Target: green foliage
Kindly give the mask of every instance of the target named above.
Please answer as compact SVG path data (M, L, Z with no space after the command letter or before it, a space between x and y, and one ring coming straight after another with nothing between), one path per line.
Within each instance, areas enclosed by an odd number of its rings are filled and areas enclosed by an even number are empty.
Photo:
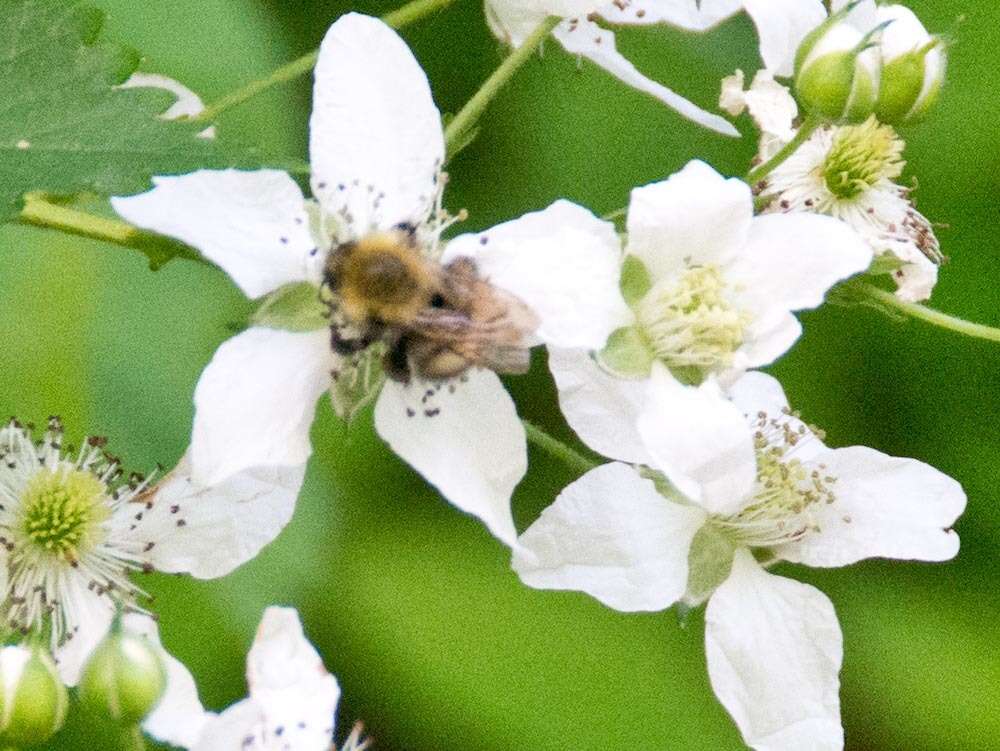
M89 190L105 195L137 193L147 189L151 175L181 173L203 168L234 166L258 166L261 158L252 151L232 151L216 140L196 137L206 124L187 121L166 121L158 117L174 102L174 94L158 89L117 89L137 68L141 55L126 47L97 40L103 24L104 13L81 2L57 0L0 0L0 219L17 215L24 193L35 191L64 195Z

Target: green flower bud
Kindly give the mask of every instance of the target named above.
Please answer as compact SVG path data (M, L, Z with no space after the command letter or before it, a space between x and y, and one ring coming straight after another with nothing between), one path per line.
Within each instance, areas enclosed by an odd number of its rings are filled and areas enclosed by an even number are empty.
M116 628L96 647L84 668L80 684L80 700L92 711L103 715L126 727L137 725L155 708L165 690L167 678L163 661L154 646L143 636L123 631Z
M944 82L946 63L946 54L942 38L929 35L915 14L901 5L879 6L878 13L879 20L889 24L882 37L881 46L883 69L879 93L875 111L881 121L890 124L899 124L916 121L925 115L937 99Z
M879 54L871 39L883 29L879 27L865 34L839 16L843 14L835 14L806 37L796 54L795 87L798 100L806 112L820 115L833 121L861 122L873 112L879 91L881 67Z
M60 730L65 720L68 706L68 695L50 655L39 647L9 646L0 650L0 746L25 747L44 743Z

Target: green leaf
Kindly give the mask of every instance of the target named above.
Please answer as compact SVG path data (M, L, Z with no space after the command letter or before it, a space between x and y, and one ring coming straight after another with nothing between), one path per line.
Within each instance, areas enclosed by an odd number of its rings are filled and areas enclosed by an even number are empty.
M634 306L648 293L652 286L652 280L648 270L642 261L634 255L626 255L623 262L620 280L620 289L626 303L630 306Z
M656 356L649 347L642 333L633 326L618 329L611 334L605 347L598 355L601 364L618 374L625 377L644 378L648 376Z
M250 150L229 153L220 141L196 137L206 123L161 120L159 116L174 102L174 94L160 89L117 89L139 65L139 53L118 45L95 41L103 24L103 12L72 0L0 0L0 220L17 215L24 194L34 191L65 196L89 189L102 195L124 195L147 190L152 175L185 173L202 168L260 165L260 155Z
M283 285L265 298L261 305L252 316L252 323L259 326L296 332L314 331L328 327L330 323L328 306L321 301L319 288L308 282L296 282Z
M382 359L386 351L385 345L377 343L349 359L345 358L335 372L331 383L330 392L331 405L336 415L347 422L351 422L379 393L386 378L382 365Z

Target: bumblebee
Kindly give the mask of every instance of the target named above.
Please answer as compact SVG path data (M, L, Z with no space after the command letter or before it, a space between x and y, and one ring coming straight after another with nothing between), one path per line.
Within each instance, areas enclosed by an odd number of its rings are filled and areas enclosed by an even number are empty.
M324 265L324 286L331 291L331 346L339 355L353 355L380 341L388 347L383 363L387 376L406 384L415 375L432 381L458 376L474 365L503 373L524 373L529 367L528 338L538 325L538 318L521 300L496 288L479 275L474 260L462 257L443 265L421 255L412 225L401 225L393 230L372 233L358 240L342 244L331 251Z

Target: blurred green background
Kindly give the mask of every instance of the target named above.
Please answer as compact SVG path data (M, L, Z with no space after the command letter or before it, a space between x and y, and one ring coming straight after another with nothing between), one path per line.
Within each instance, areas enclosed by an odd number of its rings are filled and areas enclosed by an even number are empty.
M362 718L382 750L740 749L739 734L710 691L704 664L702 613L697 611L682 629L672 613L624 616L580 594L533 591L518 584L504 551L478 523L455 512L374 437L369 414L348 430L336 422L323 402L313 432L315 452L293 522L258 558L224 580L206 582L156 575L143 581L156 594L165 645L192 669L207 707L220 709L245 695L244 656L266 605L293 604L344 690L338 736ZM803 316L806 334L774 370L803 414L828 430L832 445L862 444L927 461L962 481L969 495L959 559L944 565L872 562L829 572L784 565L779 572L819 585L835 602L846 637L841 699L849 749L1000 749L999 548L1000 347L858 309L827 308ZM189 437L194 384L213 352L250 308L223 273L182 259L153 274L136 253L39 229L0 227L1 412L37 421L58 412L74 434L102 433L135 470L177 461ZM709 134L552 45L528 65L486 113L479 139L451 164L450 208L469 208L468 228L483 228L566 196L603 213L625 204L630 187L666 176L697 156L727 174L742 175L755 146L747 121L742 142ZM997 94L1000 7L992 0L914 0L910 3L932 31L951 31L962 12L945 98L929 121L904 133L921 211L943 224L939 236L952 261L944 270L932 304L972 320L1000 326L996 292L1000 105ZM328 25L349 8L382 14L395 4L265 0L94 0L110 14L106 34L144 52L143 69L179 78L211 101L316 46ZM661 28L620 32L619 45L643 70L705 106L714 107L719 79L737 67L756 70L755 36L749 20L741 16L701 37ZM455 6L402 32L424 65L442 112L456 112L503 57L485 26L479 0L458 0ZM304 77L225 114L221 128L285 154L305 156L311 83ZM572 479L566 468L534 452L530 472L514 500L521 529ZM530 376L509 381L522 413L567 438L540 355ZM77 715L49 749L103 748Z

